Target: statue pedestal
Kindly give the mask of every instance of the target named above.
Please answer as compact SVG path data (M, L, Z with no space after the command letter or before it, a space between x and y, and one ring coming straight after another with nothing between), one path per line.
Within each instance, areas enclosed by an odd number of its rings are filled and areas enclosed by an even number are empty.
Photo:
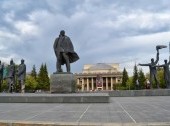
M71 73L55 73L57 74L52 74L50 78L50 92L53 93L74 93L75 91L75 85L76 87L75 82L75 76Z

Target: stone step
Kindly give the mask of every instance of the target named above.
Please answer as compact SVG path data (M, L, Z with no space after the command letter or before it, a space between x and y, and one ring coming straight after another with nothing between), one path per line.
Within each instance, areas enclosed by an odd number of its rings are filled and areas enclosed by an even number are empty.
M0 96L0 103L109 103L109 97L108 93L79 93L61 94L46 94L28 93L22 94L18 93L14 93L10 94L6 93L1 93Z

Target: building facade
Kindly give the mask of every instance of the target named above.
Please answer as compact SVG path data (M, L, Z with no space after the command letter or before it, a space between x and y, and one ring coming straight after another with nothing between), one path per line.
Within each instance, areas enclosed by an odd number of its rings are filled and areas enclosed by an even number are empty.
M90 64L84 65L83 70L83 72L78 74L75 74L77 82L77 86L79 87L79 90L83 91L87 91L104 90L114 90L117 84L120 84L122 80L122 72L120 72L119 64L115 63L109 64L103 63L100 63L96 64Z

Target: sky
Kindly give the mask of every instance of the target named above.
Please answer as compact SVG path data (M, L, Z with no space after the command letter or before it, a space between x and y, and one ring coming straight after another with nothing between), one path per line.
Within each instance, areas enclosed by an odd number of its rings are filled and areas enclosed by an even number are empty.
M61 30L65 30L67 36L69 36L74 46L74 48L80 58L77 62L71 64L71 71L74 73L81 73L84 64L109 63L120 63L121 71L125 67L130 74L132 74L134 65L140 63L149 63L151 58L156 58L156 45L164 45L169 46L170 38L170 0L93 0L0 0L0 60L3 62L9 63L12 58L16 64L20 63L21 59L24 59L27 66L27 72L32 70L33 65L35 65L38 71L41 64L46 63L50 74L56 71L56 58L54 53L53 46L55 40ZM169 59L169 47L160 50L160 59L159 64L163 64L165 59ZM149 71L148 67L142 67L138 66L139 70L141 67L145 73ZM64 70L65 66L63 66Z

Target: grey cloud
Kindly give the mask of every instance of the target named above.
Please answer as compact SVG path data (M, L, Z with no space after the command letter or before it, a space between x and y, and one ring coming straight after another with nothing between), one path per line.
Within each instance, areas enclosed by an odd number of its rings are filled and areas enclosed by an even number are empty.
M133 0L120 0L122 1L118 0L114 0L113 3L114 1L117 5L119 9L120 8L123 11L133 11L138 9L143 10L155 12L166 11L164 10L169 10L169 7L168 7L170 4L168 0L153 0L155 1L151 0L137 0L139 1Z
M16 59L25 58L30 70L33 64L39 66L42 62L46 62L49 68L51 73L55 71L55 65L56 59L52 48L54 40L58 35L60 30L64 29L73 42L76 51L80 56L80 60L73 64L72 67L73 72L80 72L84 64L103 62L122 62L125 60L130 60L139 57L143 62L148 60L152 54L155 55L155 45L160 44L158 43L166 44L170 24L169 22L170 16L168 16L169 10L167 1L156 0L156 3L150 0L138 0L140 1L132 0L128 1L112 0L104 1L106 0L81 0L83 1L75 0L52 0L20 1L14 0L19 3L11 7L9 0L5 1L1 1L0 7L4 16L13 12L13 16L9 17L10 21L4 20L0 22L0 26L5 27L0 29L0 31L7 32L16 36L19 40L10 38L4 39L1 38L4 47L8 47L8 49L4 50L4 53L17 54ZM22 32L22 29L26 31L25 24L31 29L26 32ZM157 33L162 33L167 31L167 35L155 35ZM147 37L148 34L153 35L152 38ZM144 58L140 56L146 55L149 56ZM18 26L15 25L20 22L23 22ZM11 44L8 45L6 41ZM157 43L154 43L157 39ZM143 25L142 23L147 23ZM164 38L159 37L164 36ZM143 54L144 51L147 52Z

